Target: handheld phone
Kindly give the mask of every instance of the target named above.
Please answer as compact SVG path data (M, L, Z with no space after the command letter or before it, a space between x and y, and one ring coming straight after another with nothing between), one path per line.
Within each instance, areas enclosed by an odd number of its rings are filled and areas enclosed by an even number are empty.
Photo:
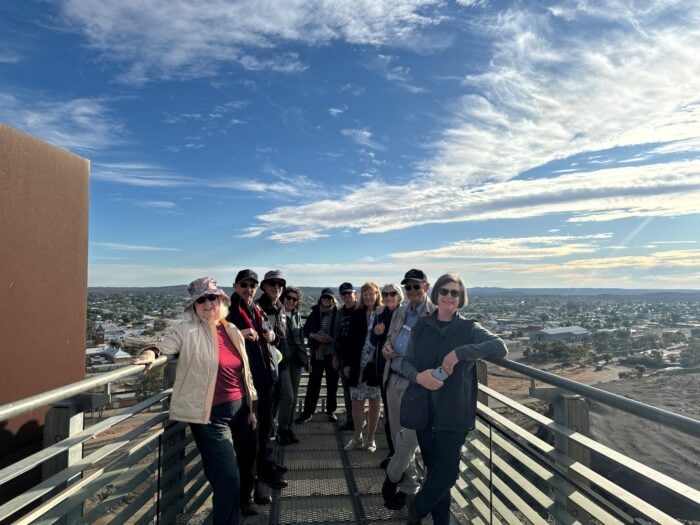
M433 370L431 374L433 377L441 381L445 381L449 376L444 370L441 365L439 367Z

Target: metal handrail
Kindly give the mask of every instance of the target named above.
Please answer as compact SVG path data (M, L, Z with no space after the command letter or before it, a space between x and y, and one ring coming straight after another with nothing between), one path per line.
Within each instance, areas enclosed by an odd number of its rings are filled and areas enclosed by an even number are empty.
M487 361L530 377L564 389L640 417L675 429L695 437L700 437L700 421L689 417L678 414L631 399L590 386L513 361L500 358L487 358Z
M119 369L103 373L66 385L13 402L0 405L0 422L5 421L38 408L76 395L117 380L142 373L146 365L127 365ZM169 356L162 356L154 361L153 367L161 366L173 358Z

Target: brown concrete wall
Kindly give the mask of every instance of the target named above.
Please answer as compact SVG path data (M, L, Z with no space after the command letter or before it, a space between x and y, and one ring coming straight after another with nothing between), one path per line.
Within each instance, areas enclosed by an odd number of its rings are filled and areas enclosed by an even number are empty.
M89 161L4 125L0 124L0 405L84 378L87 272L89 172ZM0 465L9 456L40 441L45 409L39 409L30 414L0 424Z

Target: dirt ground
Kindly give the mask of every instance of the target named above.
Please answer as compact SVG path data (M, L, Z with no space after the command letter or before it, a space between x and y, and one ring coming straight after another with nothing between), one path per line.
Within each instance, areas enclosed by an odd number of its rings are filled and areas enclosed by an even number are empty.
M650 422L633 415L589 400L590 414L590 435L597 441L700 491L700 439L670 428ZM619 380L618 372L629 368L619 367L607 367L601 371L595 371L593 366L574 368L550 368L550 372L675 413L700 420L700 373L677 375L650 375L637 379ZM633 492L660 507L673 511L679 517L700 524L700 517L695 509L681 501L672 500L656 484L643 482L624 468L611 466L599 458L593 457L592 466L620 484L634 487ZM530 379L497 377L499 374L517 376L513 372L491 365L489 369L489 386L533 408L542 408L546 405L529 397Z

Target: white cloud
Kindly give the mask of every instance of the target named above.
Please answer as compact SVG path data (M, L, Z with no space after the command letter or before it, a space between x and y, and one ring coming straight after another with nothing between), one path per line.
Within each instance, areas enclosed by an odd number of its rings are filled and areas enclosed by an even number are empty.
M439 23L439 17L426 15L424 7L439 4L439 0L287 0L243 0L236 2L221 0L203 0L186 2L125 0L114 2L103 0L63 0L63 12L67 28L84 33L91 46L107 58L124 63L127 68L120 80L130 83L141 83L156 79L201 77L213 74L222 62L236 62L248 69L268 69L289 73L297 72L306 68L294 53L278 53L274 48L281 42L317 45L340 39L352 44L412 46L414 38L421 28Z
M328 109L329 114L333 117L336 117L343 113L348 108L343 108L333 107Z
M293 243L314 240L325 237L329 235L311 230L298 230L290 233L275 233L269 236L268 239L283 243Z
M202 182L191 177L183 176L159 165L147 163L135 163L92 163L91 178L106 182L124 184L143 187L187 187L196 185Z
M394 83L412 93L422 93L427 91L427 90L414 84L411 77L410 68L403 66L394 65L394 62L399 58L395 56L379 54L366 64L368 68L377 72L385 78L389 83Z
M582 236L548 236L513 238L480 238L454 242L440 248L428 250L412 251L389 254L392 258L402 260L426 259L431 260L442 259L504 259L537 260L544 258L561 257L591 253L599 250L599 246L596 241L611 239L612 234L607 233Z
M547 12L529 11L526 3L491 16L474 10L473 26L485 42L491 42L493 53L483 71L464 77L464 89L470 92L451 106L452 118L434 145L434 156L418 165L415 173L399 185L368 183L345 192L343 206L325 199L299 207L275 209L256 218L272 228L325 230L353 225L360 232L380 232L428 223L524 218L563 213L567 222L601 222L633 217L669 217L699 213L700 193L700 57L700 14L692 2L655 3L647 9L629 9L627 3L611 1L595 4L568 1ZM546 172L548 163L582 154L588 157L571 164L577 171ZM356 141L372 141L369 130L343 130ZM613 27L605 31L591 31L591 27L610 22L608 11L612 12ZM645 159L643 165L631 165L625 158ZM689 160L660 156L683 153ZM521 180L517 176L532 170L535 174ZM395 205L395 195L402 195L400 208ZM346 216L346 208L354 209L350 221Z
M135 201L134 205L139 207L156 209L159 210L173 210L177 208L177 204L173 202L167 201Z
M119 119L113 115L103 99L93 98L84 98L60 101L42 101L35 94L17 95L0 92L0 118L27 133L38 137L52 144L79 152L92 152L104 149L124 142L125 130Z
M8 49L3 49L5 50L0 50L0 63L9 64L15 64L20 62L24 58L18 53ZM3 43L3 46L7 45Z
M92 242L93 245L112 250L134 251L149 252L157 252L166 251L170 252L175 251L182 251L181 249L175 248L160 247L143 245L135 245L106 242Z
M368 129L364 128L360 129L345 129L341 130L341 134L351 139L358 144L364 146L377 150L383 150L386 148L381 144L372 139L373 135Z

